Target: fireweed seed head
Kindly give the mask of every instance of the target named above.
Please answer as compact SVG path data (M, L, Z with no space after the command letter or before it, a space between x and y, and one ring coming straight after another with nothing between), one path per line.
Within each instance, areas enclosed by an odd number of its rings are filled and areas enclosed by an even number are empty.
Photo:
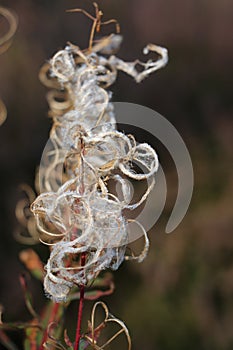
M31 209L36 219L42 242L51 246L51 252L46 267L44 286L46 294L55 301L64 301L74 285L86 284L106 268L117 269L124 260L136 260L140 262L146 257L149 246L147 234L142 225L136 221L128 220L124 217L124 209L135 209L146 200L155 183L154 177L159 165L157 154L151 146L145 143L137 144L133 136L117 131L114 110L111 101L111 92L105 90L115 82L119 71L123 71L139 82L167 63L167 50L158 46L150 44L144 49L144 54L154 52L160 57L154 61L150 60L145 63L139 61L125 62L114 55L119 47L122 37L118 35L109 35L82 52L77 46L70 44L55 54L41 74L41 79L48 86L62 89L60 99L56 98L56 93L49 95L48 99L53 125L50 134L50 140L43 154L39 175L41 193L32 204ZM130 240L130 230L137 228L144 239L144 246L140 254L136 256L126 248ZM130 179L141 181L146 180L148 185L138 202L132 203L131 188L129 184ZM116 182L120 193L112 193L110 182ZM81 256L85 252L85 263L81 265ZM51 78L46 77L49 68ZM138 71L137 66L143 67Z

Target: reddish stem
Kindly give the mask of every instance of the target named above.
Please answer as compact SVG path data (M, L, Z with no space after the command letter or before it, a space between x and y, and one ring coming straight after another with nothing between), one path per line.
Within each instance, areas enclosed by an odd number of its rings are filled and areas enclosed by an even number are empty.
M74 350L78 350L81 337L81 326L83 309L84 299L84 286L82 283L79 287L80 291L80 296L78 312L77 325L76 330L76 334ZM86 261L86 253L82 253L81 256L81 266L84 266Z
M59 307L59 303L54 303L51 313L50 317L48 321L48 324L43 336L40 347L39 346L39 350L44 350L44 344L46 341L48 337L48 327L50 323L54 321L58 312Z

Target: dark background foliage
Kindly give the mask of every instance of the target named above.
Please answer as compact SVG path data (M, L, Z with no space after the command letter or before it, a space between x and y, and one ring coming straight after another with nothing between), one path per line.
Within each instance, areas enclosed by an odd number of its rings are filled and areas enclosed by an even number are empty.
M175 199L177 182L174 163L162 148L162 161L168 181L168 198L163 215L150 233L151 245L149 256L142 264L126 263L115 273L116 291L107 301L111 311L125 321L132 334L134 349L161 350L189 349L210 350L233 350L233 272L232 157L232 88L231 84L233 51L232 43L233 21L233 3L229 0L176 0L103 0L99 2L107 19L113 17L119 20L124 38L120 57L131 60L142 56L140 50L149 41L169 48L170 60L168 66L138 85L130 78L121 73L113 89L113 100L137 103L152 108L167 118L177 129L188 146L193 162L195 177L194 195L189 211L181 225L170 236L164 233L165 225ZM5 320L27 319L29 315L25 311L17 275L24 269L18 260L18 253L23 247L14 241L13 233L17 228L14 209L19 197L18 186L23 182L33 185L34 173L47 139L51 122L47 117L46 90L38 81L38 72L41 65L69 40L83 48L87 46L90 21L82 15L64 13L67 8L80 7L93 11L91 1L57 0L2 0L0 5L12 8L19 15L19 27L11 48L0 57L0 95L8 107L8 119L0 129L0 267L0 301L5 307ZM37 308L42 304L42 286L32 283L31 287L36 297ZM37 249L45 260L46 249L38 245ZM75 311L71 308L69 316L75 318Z

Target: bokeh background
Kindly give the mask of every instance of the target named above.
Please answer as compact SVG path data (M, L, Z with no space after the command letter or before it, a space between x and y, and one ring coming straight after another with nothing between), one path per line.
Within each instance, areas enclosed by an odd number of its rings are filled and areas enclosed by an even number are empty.
M233 2L229 0L100 0L100 4L106 19L115 17L120 23L124 40L119 56L127 60L132 60L138 57L142 58L141 50L147 42L152 42L168 48L170 59L168 66L139 85L122 73L113 88L113 100L136 103L152 108L167 118L181 134L190 152L194 167L195 181L194 195L189 211L180 226L169 236L164 233L167 220L174 204L177 188L177 178L174 164L162 145L157 146L168 183L168 195L165 209L161 217L149 234L151 245L149 256L142 264L126 263L115 273L116 291L112 296L105 299L112 313L125 321L132 335L133 349L162 350L210 350L233 350L233 193L232 143L233 133L232 104L233 48L232 43L233 21ZM17 201L20 197L19 186L22 182L33 186L35 168L38 164L51 127L51 121L47 116L46 89L38 81L38 73L42 64L69 40L84 49L87 45L91 22L82 15L64 13L67 8L81 7L93 12L91 1L65 0L1 0L1 5L12 8L19 16L19 26L11 48L0 57L0 95L8 108L8 118L0 130L0 302L5 308L4 320L27 320L29 316L25 309L17 275L24 269L18 259L18 252L25 247L15 241L13 235L17 227L14 211ZM32 282L31 286L38 309L43 303L42 286ZM45 261L47 255L46 248L39 246L35 248ZM69 313L70 327L77 321L72 307ZM19 335L12 335L19 344L21 339ZM109 27L104 29L104 33L108 33Z

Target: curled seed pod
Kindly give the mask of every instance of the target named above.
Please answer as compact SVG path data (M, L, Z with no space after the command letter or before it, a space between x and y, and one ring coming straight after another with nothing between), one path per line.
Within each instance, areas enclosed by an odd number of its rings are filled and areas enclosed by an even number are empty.
M122 334L126 337L127 343L127 350L131 350L131 340L129 332L123 321L120 320L114 316L109 312L108 308L105 303L99 301L94 304L91 315L91 320L89 323L89 332L85 335L85 339L87 339L90 345L94 349L103 349L113 342L117 338ZM105 339L104 343L100 345L99 342L100 342L101 334L107 328L109 324L113 324L116 328L116 330L112 337ZM96 314L98 309L102 309L104 312L104 316L101 322L96 325L96 318L99 319Z
M16 31L18 23L18 19L15 13L14 13L10 10L4 7L0 6L0 20L2 16L6 21L8 25L8 27L6 31L2 33L0 33L0 54L4 53L10 46L11 45L12 39ZM2 100L0 98L0 126L4 123L7 117L7 110Z
M60 84L56 78L57 77L53 77L51 73L51 65L49 62L45 62L40 69L39 74L39 78L42 84L44 84L46 87L54 89L58 89L59 90L61 86L60 85Z
M155 61L150 60L145 63L142 62L138 60L136 60L133 62L125 62L117 57L115 56L111 56L109 60L110 64L116 67L117 69L122 71L126 73L134 78L136 82L140 82L151 74L160 69L166 65L168 61L168 54L167 49L153 44L149 44L143 49L143 53L146 55L150 52L154 52L160 56L160 58L155 60ZM141 72L136 69L137 65L144 68L145 69Z
M156 153L152 147L145 143L137 145L135 151L130 160L130 162L123 162L119 164L119 167L122 172L129 177L134 179L137 180L141 180L146 179L153 175L158 169L159 164L158 159L158 157ZM131 167L131 163L135 163L140 167L147 170L147 172L146 173L136 174L132 168Z
M1 99L0 100L0 126L3 124L6 119L7 115L7 111L5 105Z
M48 92L47 96L47 100L50 108L50 112L49 115L53 117L58 116L62 116L62 115L70 110L72 106L72 102L67 92L55 90L52 90Z
M61 84L65 83L73 79L75 72L75 64L74 59L72 55L69 51L70 51L70 47L68 46L65 50L61 50L56 53L53 57L50 62L51 68L51 72L52 76L55 76Z
M0 33L0 53L2 53L6 51L9 47L11 44L12 39L16 31L18 23L18 19L15 13L12 12L12 10L10 10L4 7L0 6L0 16L4 17L8 24L8 28L6 32L4 33Z
M39 242L39 233L35 218L30 210L30 203L34 201L36 197L36 195L30 186L25 184L20 185L20 190L25 194L24 198L20 199L17 204L15 210L15 214L18 221L21 227L17 229L14 234L16 240L23 244L27 244L31 245L35 244Z

